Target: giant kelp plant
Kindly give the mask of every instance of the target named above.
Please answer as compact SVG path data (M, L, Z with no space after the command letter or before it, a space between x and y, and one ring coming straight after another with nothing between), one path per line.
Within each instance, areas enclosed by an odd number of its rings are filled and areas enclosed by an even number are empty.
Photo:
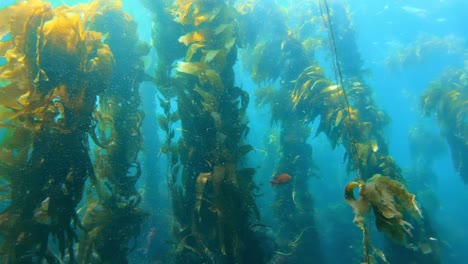
M444 57L449 57L451 56L456 57L463 56L464 50L464 39L453 35L449 35L442 37L426 34L422 34L417 36L415 41L405 45L399 44L390 55L385 58L385 64L390 71L399 70L415 65L427 62L430 58L439 53L444 53Z
M277 175L284 173L290 174L292 178L291 183L276 188L276 193L274 207L277 222L276 241L278 248L276 254L277 261L317 263L323 263L323 258L318 233L313 214L314 209L312 196L308 188L308 182L314 174L314 164L312 158L312 146L306 142L311 133L311 129L303 119L303 116L295 112L292 107L291 94L294 87L293 82L297 77L310 63L309 59L299 37L299 31L293 35L286 24L287 18L274 1L259 1L247 12L240 18L244 44L243 59L253 78L260 87L257 91L257 105L270 105L272 122L280 124L280 146L279 163L274 170ZM245 29L256 29L259 34L251 33ZM277 89L275 83L280 83Z
M2 135L1 168L2 187L7 193L2 199L9 204L1 213L0 231L2 238L1 254L3 263L59 263L61 258L76 264L75 251L77 242L94 231L82 225L75 208L81 201L87 179L97 184L94 165L90 156L88 136L96 137L93 131L97 118L96 105L97 97L106 98L107 89L113 81L115 58L108 44L103 43L103 35L95 25L100 24L97 14L104 15L100 7L104 1L70 7L64 5L54 8L46 2L33 0L18 3L0 11L0 53L7 61L0 68L1 97L0 103ZM118 227L112 231L117 233L125 231ZM92 249L102 245L94 242ZM77 226L82 228L81 233L76 230ZM102 126L102 120L97 120L98 125ZM57 241L56 248L51 241ZM129 187L122 184L121 189ZM122 205L114 202L115 207ZM128 102L123 100L116 104Z
M421 100L424 111L427 116L435 115L443 136L444 136L450 148L454 167L465 183L468 183L468 89L468 60L465 60L465 67L458 69L449 69L442 74L442 76L432 82L427 90L422 96Z
M146 216L138 206L141 198L135 187L137 181L141 175L141 165L137 159L142 142L141 127L143 113L140 109L139 84L143 79L143 62L141 57L147 53L148 49L145 44L139 42L135 21L121 9L121 4L117 2L97 1L90 4L90 9L97 10L91 20L87 21L87 27L107 35L103 42L108 45L113 55L115 63L111 78L104 94L99 97L98 105L95 112L96 125L93 134L97 148L94 154L96 175L97 179L92 181L92 188L96 190L94 195L88 195L86 215L83 219L83 226L86 230L80 242L79 259L80 263L126 263L128 254L130 250L129 241L139 235L141 225Z
M239 87L234 86L234 77L233 66L237 57L237 39L233 22L236 18L236 11L223 1L184 1L180 0L160 5L146 4L156 13L155 44L158 54L168 54L173 50L176 54L182 50L182 60L177 61L178 57L162 55L159 61L164 61L166 65L158 65L155 80L163 97L160 101L165 113L159 119L160 126L167 134L167 140L163 149L170 157L170 166L168 174L168 183L171 194L174 213L172 234L176 244L175 253L175 262L203 263L209 261L217 263L261 263L267 260L260 247L260 242L257 235L251 227L254 219L260 217L252 195L255 186L252 180L255 170L251 168L242 168L241 162L253 147L243 142L248 130L245 113L249 100L248 94ZM177 143L173 125L180 121L181 134ZM177 110L171 110L171 100L175 100ZM168 66L174 64L175 73Z
M387 122L387 116L376 107L372 99L370 89L364 82L361 70L361 60L354 42L354 35L352 29L343 26L350 25L346 9L338 4L333 6L332 13L325 1L321 8L323 19L329 30L329 35L332 57L335 61L336 77L339 81L339 85L334 84L327 80L321 68L313 64L303 71L295 81L295 87L292 97L294 108L300 113L306 113L306 119L311 122L320 116L320 121L317 133L324 132L331 142L333 147L339 144L345 148L348 171L356 171L359 180L346 185L345 196L347 201L353 208L356 215L354 221L362 229L363 237L364 261L368 263L373 262L378 258L382 261L387 262L385 255L379 250L373 247L370 240L370 231L365 219L372 207L376 222L377 229L383 232L395 242L416 253L415 259L424 259L433 263L439 263L437 250L432 250L427 237L422 215L414 199L414 195L408 192L401 182L402 178L401 171L389 154L383 134L383 127ZM359 187L360 199L354 198L353 189Z
M73 246L78 238L74 228L79 222L75 209L82 197L85 182L88 177L94 177L94 170L89 154L87 139L92 120L96 97L103 93L112 72L113 58L108 46L100 42L101 33L86 30L80 16L80 10L63 6L54 10L48 3L40 1L29 1L20 3L3 10L1 15L2 37L9 34L8 40L2 42L0 52L6 59L6 64L1 67L1 80L5 85L0 89L1 93L2 126L5 131L5 137L2 141L2 177L5 188L12 190L8 197L9 205L2 213L1 231L2 235L2 254L4 263L39 263L45 260L50 263L56 263L56 259L49 245L49 235L57 240L62 258L66 253L73 262L74 251Z

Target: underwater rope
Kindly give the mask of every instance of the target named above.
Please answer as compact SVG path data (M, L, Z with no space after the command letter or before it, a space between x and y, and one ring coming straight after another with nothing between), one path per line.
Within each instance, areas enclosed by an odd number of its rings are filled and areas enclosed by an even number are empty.
M327 1L323 0L325 6L326 14L326 18L322 5L322 1L319 1L319 5L322 18L325 24L328 29L329 34L328 35L329 39L335 77L336 82L340 85L342 90L347 112L349 117L351 117L351 105L350 107L348 96L344 87L343 78L341 68L337 56L337 49L335 41L334 33L332 25L330 19L330 13ZM353 136L349 132L349 136L351 147L351 155L355 164L357 172L357 176L361 179L361 168L357 156L357 152L356 141Z
M348 96L344 87L342 71L337 57L337 49L334 34L333 28L332 24L330 20L330 13L328 5L327 0L323 0L325 7L327 18L325 16L322 5L322 1L319 1L319 6L322 18L329 32L328 37L329 39L335 77L336 82L341 86L346 107L349 118L351 118L351 105L350 107ZM358 162L356 141L350 132L348 135L350 141L351 147L351 156L356 167L357 175L359 179L362 179L362 175L360 163ZM363 242L364 247L363 249L364 253L365 263L370 263L371 259L369 242L370 236L366 235L370 227L370 220L367 223L367 228L363 229Z

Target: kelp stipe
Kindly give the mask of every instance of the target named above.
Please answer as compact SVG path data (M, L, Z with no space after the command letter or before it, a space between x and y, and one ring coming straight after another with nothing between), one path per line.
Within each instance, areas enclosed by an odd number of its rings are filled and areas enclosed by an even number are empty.
M141 124L143 117L143 113L140 109L139 84L143 79L143 62L141 57L147 53L148 49L145 44L139 42L136 28L136 24L130 16L122 10L120 2L95 1L91 3L89 9L95 12L92 16L85 16L87 27L100 32L107 37L103 41L110 48L115 62L106 92L99 97L99 104L94 113L95 123L93 138L97 146L94 154L96 177L92 179L91 189L88 193L83 219L84 232L79 245L78 257L80 263L127 263L128 253L133 249L130 244L131 238L135 239L140 233L140 227L147 215L138 206L141 199L140 195L135 189L136 183L141 175L141 166L137 158L142 143Z
M164 56L165 65L160 65L155 79L163 97L160 101L165 113L158 122L169 137L163 150L169 154L171 165L168 178L174 213L174 220L172 232L177 245L174 251L175 262L180 263L184 262L201 263L207 262L222 263L260 263L266 261L260 248L261 242L251 227L254 217L259 218L259 213L252 196L252 192L255 187L252 180L255 170L251 168L241 168L241 162L253 147L243 142L248 130L245 113L249 100L248 94L238 87L234 87L234 73L233 68L237 55L237 42L235 29L232 21L236 19L236 12L232 7L221 1L176 1L165 6L150 6L159 18L169 23L156 22L162 27L155 29L155 38L166 36L168 39L155 39L158 54L165 54L174 46L178 53L182 44L184 56L182 61L176 61L177 57L173 58ZM171 124L178 121L182 124L181 135L177 143L173 142L176 133ZM170 100L175 100L177 104L176 112L171 109ZM175 74L171 75L170 65L175 62ZM162 41L173 41L168 45L163 45ZM177 23L166 21L168 16Z
M10 189L10 205L2 212L0 230L3 237L1 251L3 263L58 263L60 259L67 259L71 263L75 263L74 246L78 239L76 228L80 223L75 208L81 200L86 179L94 177L94 169L89 155L88 136L92 121L96 97L104 92L110 78L113 64L113 57L108 46L102 43L100 33L87 30L81 17L83 13L82 7L70 7L62 6L54 9L47 3L40 1L28 1L16 4L1 11L1 36L9 32L11 39L1 43L0 54L5 56L7 63L0 68L1 83L6 83L5 87L0 88L1 98L2 127L6 129L6 135L2 143L2 180ZM57 240L60 256L49 246L50 238Z
M259 1L247 12L240 18L241 24L240 31L243 37L245 48L242 58L253 79L261 88L257 89L257 106L266 105L270 107L272 122L280 125L280 137L279 142L280 152L278 156L279 162L274 170L277 175L284 173L289 174L292 178L289 183L277 187L273 208L278 225L275 238L277 245L277 249L274 261L314 263L323 263L323 259L318 232L313 214L314 210L312 195L309 191L309 181L315 174L315 169L312 157L312 146L306 142L311 133L311 129L301 113L296 112L293 108L291 94L294 88L294 81L301 72L310 65L306 50L301 43L300 30L293 34L294 30L288 28L286 17L274 1ZM255 28L259 34L251 34L246 30L250 27ZM270 21L261 28L259 20ZM275 88L277 82L279 87Z
M372 208L376 219L376 227L394 242L389 244L393 253L396 249L403 255L405 260L423 261L429 263L440 263L437 244L430 244L428 232L433 232L427 218L423 218L422 213L415 201L415 196L407 191L402 182L401 170L396 164L388 153L388 148L383 136L383 126L388 122L385 114L377 108L373 102L369 87L364 83L360 55L357 50L354 40L354 34L352 28L345 28L343 20L350 20L349 14L344 6L337 4L333 6L333 15L330 14L330 10L325 0L322 10L325 22L329 28L331 48L335 60L338 78L341 85L336 88L341 89L343 100L334 106L342 109L326 118L333 118L327 122L325 130L327 135L342 141L347 152L348 168L356 170L360 179L347 185L345 192L346 201L353 207L356 215L355 222L363 230L364 261L373 262L378 258L385 262L387 261L383 252L377 250L371 245L369 231L365 224L365 217L368 213L369 208ZM351 191L359 185L361 197L355 203ZM393 254L389 261L398 261ZM347 47L346 51L338 50L339 47ZM343 118L344 113L349 119ZM398 250L397 245L403 246ZM328 90L329 86L321 91ZM327 104L328 107L334 104Z

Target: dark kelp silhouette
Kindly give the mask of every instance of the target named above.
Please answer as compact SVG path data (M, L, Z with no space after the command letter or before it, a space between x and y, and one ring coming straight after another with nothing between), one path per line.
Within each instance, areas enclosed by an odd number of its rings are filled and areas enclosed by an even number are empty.
M311 129L304 120L302 115L293 110L291 95L294 88L294 81L303 69L307 68L310 63L306 53L306 49L302 46L299 31L295 34L290 34L286 18L274 1L263 1L256 4L250 12L246 12L240 18L240 32L243 36L244 51L241 57L255 82L262 88L257 89L257 106L269 105L270 109L272 122L280 124L280 151L278 155L279 163L275 169L276 174L287 173L292 176L291 181L283 186L278 186L273 207L279 227L275 228L277 248L275 259L288 262L323 263L323 258L318 233L313 215L314 211L312 196L308 188L309 179L315 174L311 145L306 142L311 133ZM259 34L249 34L247 28L255 28ZM269 22L263 24L260 20Z
M252 147L243 141L249 130L245 116L246 108L249 102L249 95L239 87L234 86L234 75L233 66L237 57L237 38L233 22L236 18L236 10L222 1L197 1L188 3L184 1L174 1L173 3L155 4L147 2L147 6L156 14L155 43L158 54L164 54L156 71L155 81L162 96L160 100L164 113L158 120L161 127L167 134L167 139L162 151L169 155L170 165L168 175L168 183L172 200L174 221L171 232L176 243L175 254L175 262L203 263L209 261L216 263L260 263L266 261L260 247L261 243L256 233L250 226L260 216L251 192L255 187L252 178L256 169L242 167L241 162ZM177 142L173 124L180 121L182 127L180 137ZM174 100L177 110L171 110L171 104ZM177 61L178 57L174 54L182 54L183 60Z
M465 66L460 69L448 69L437 80L433 81L429 87L421 97L422 107L426 116L435 115L443 136L444 136L450 148L454 167L465 183L468 182L468 114L467 106L468 96L468 80L467 76L468 68L468 63L465 59Z
M0 67L1 97L0 102L1 122L5 135L2 141L1 179L8 192L3 199L10 205L1 213L0 231L2 238L1 254L3 263L59 263L61 258L76 264L76 242L84 242L83 236L95 239L86 249L95 251L100 258L105 257L100 250L107 238L96 239L96 230L89 228L89 221L82 224L75 207L81 202L86 182L89 178L95 188L99 188L95 170L100 178L99 166L93 163L87 137L97 138L93 128L106 122L97 118L96 103L97 98L110 98L106 94L115 80L115 59L119 60L119 53L112 49L110 41L103 41L103 32L98 32L98 26L105 22L97 20L109 14L110 9L101 9L105 4L120 10L119 5L101 1L70 7L63 5L54 9L46 2L32 0L15 4L1 11L0 19L1 31L0 53L6 58L6 63ZM110 185L119 185L119 189L115 191L119 197L127 195L135 181L111 182ZM98 204L104 208L122 208L121 200L100 199ZM126 173L136 154L132 152L122 151L131 163L124 163L122 170ZM86 206L89 219L95 219L94 210L96 206L87 202ZM125 128L138 135L138 119ZM125 226L114 226L112 234L123 234ZM81 255L86 253L82 251L77 253L81 263L94 263ZM121 246L111 254L127 247L128 240L116 242ZM104 224L112 222L114 214L102 218ZM58 248L50 247L51 238L57 241ZM103 139L97 144L112 145L113 139L105 143ZM128 237L136 235L136 230L129 230ZM137 225L142 221L131 219L130 223ZM116 102L126 105L127 97ZM119 260L127 258L124 250ZM133 202L130 207L134 210L137 202ZM111 176L121 180L118 173ZM134 89L136 82L126 89ZM115 29L124 25L114 24ZM122 145L129 143L128 137ZM109 119L115 118L111 112ZM8 33L10 38L3 39ZM122 87L129 83L121 83ZM56 256L56 250L61 254ZM76 230L77 225L81 231Z
M355 42L354 31L351 27L343 25L351 25L349 11L344 5L337 4L333 5L331 13L326 3L322 8L324 15L324 22L328 23L332 53L336 64L337 76L340 81L339 88L343 94L341 103L336 101L328 105L339 104L337 114L327 114L325 129L327 135L337 142L342 142L346 150L348 162L348 167L357 171L359 178L357 182L352 182L346 186L345 193L346 200L353 208L356 215L354 220L363 232L364 258L366 262L376 262L376 257L384 261L396 262L401 261L412 261L430 263L440 263L438 245L431 242L429 238L433 233L429 219L425 218L415 201L415 196L407 191L403 183L403 177L400 169L388 152L388 148L383 135L383 128L388 121L387 116L375 106L371 96L371 89L363 80L362 61ZM369 231L364 219L371 208L376 218L376 227L389 238L387 258L382 252L371 245ZM360 198L355 199L352 192L355 187L359 187ZM329 90L329 86L324 88L321 92ZM321 123L324 118L322 114Z
M83 219L83 226L86 231L80 241L79 256L79 263L127 263L128 254L132 249L129 242L140 234L140 227L147 215L138 206L141 199L140 195L135 188L136 183L141 175L141 166L137 158L142 143L141 124L143 117L143 113L140 109L139 84L143 79L143 62L141 57L148 52L148 47L139 41L136 29L136 24L131 17L122 10L118 2L97 1L92 3L90 8L95 8L96 12L93 17L87 24L90 29L101 32L107 37L102 41L108 45L113 55L115 63L110 81L105 93L99 97L98 106L95 111L96 124L94 137L97 148L94 152L95 168L97 179L93 180L86 201L89 205L86 209Z

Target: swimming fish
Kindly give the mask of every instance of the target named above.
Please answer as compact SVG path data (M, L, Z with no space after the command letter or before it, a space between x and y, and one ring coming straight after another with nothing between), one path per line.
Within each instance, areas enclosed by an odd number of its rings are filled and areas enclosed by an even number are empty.
M284 184L290 181L292 177L288 174L284 173L274 177L272 181L270 183L272 187L277 185L280 184Z

